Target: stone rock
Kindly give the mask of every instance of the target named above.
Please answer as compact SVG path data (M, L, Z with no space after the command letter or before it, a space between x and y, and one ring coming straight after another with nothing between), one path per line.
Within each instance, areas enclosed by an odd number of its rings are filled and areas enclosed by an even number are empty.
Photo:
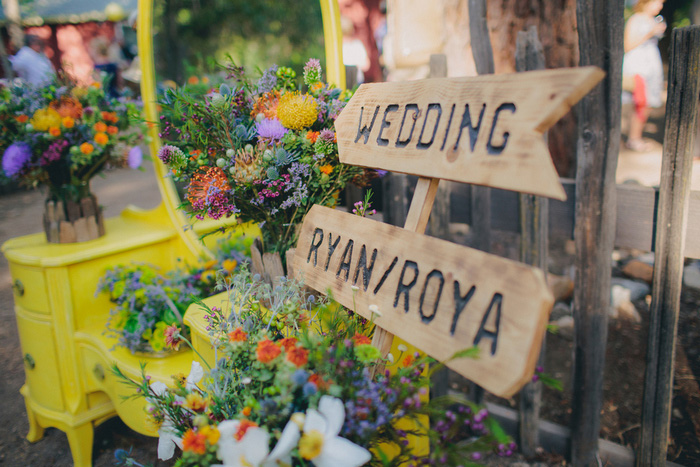
M563 338L569 340L573 340L574 334L574 320L573 316L564 316L554 321L550 321L550 324L557 326L557 334Z
M689 287L693 289L700 290L700 263L694 262L684 267L683 274L683 285Z
M631 291L623 286L617 284L612 286L611 295L611 306L609 312L609 317L613 319L623 319L637 323L641 323L641 317L630 299L631 297Z
M556 302L552 309L550 316L550 321L555 321L562 317L567 316L572 316L572 311L569 305L563 302Z
M570 299L573 293L574 287L573 280L565 276L560 276L548 273L547 278L548 285L554 296L555 301L561 301Z
M625 275L632 278L641 280L649 284L651 284L653 276L653 266L645 262L635 259L630 261L624 266L622 270Z
M636 281L628 279L614 277L611 281L611 285L618 285L630 291L630 295L629 299L633 302L645 298L650 292L650 288L648 284L644 282Z

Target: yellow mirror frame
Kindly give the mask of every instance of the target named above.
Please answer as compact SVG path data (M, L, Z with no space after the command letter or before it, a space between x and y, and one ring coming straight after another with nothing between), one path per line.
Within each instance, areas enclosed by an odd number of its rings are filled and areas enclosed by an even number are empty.
M169 177L167 168L156 156L161 146L159 134L155 71L154 65L153 30L153 0L138 0L137 42L142 75L140 84L144 116L147 121L153 123L149 125L150 148L153 159L157 181L165 209L173 225L189 251L194 255L208 254L207 250L192 229L182 228L189 222L178 208L180 201L174 185ZM340 14L337 0L320 0L323 24L326 61L327 81L341 88L345 88L345 72L342 56L342 34L340 24Z

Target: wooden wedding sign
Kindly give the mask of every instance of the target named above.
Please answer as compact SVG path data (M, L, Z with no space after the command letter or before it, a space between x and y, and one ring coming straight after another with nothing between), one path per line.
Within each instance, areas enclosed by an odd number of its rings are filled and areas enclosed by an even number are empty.
M309 286L321 292L330 291L338 302L377 324L373 343L386 353L395 334L440 361L445 361L460 350L478 345L480 357L449 360L447 366L497 395L508 398L532 378L553 300L542 271L537 268L424 235L440 178L563 198L563 192L541 133L547 129L600 80L604 73L594 67L475 77L361 85L336 122L341 162L420 175L404 229L316 205L305 216L292 266Z

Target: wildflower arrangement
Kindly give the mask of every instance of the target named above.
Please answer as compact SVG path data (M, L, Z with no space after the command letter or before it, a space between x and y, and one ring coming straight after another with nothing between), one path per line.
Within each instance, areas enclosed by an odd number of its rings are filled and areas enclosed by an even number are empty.
M245 222L252 221L261 225L265 251L282 253L296 243L296 226L314 203L333 207L340 189L351 181L361 184L375 173L339 163L334 121L349 99L349 94L321 81L322 71L318 60L310 59L304 68L302 89L297 88L295 72L289 68L273 66L264 71L258 81L252 81L241 67L229 66L228 81L202 98L183 89L167 91L162 100L161 130L160 137L166 142L157 155L172 171L173 177L186 185L184 207L198 218L209 217L215 219L235 215Z
M106 334L118 338L118 345L124 346L133 352L159 352L168 350L166 346L169 337L166 333L168 326L175 324L182 326L183 318L188 307L192 302L214 294L217 286L217 280L229 280L239 265L247 259L239 252L250 246L243 237L239 236L219 244L215 258L203 261L193 265L184 265L169 271L163 272L153 265L143 264L118 265L107 270L104 276L99 281L97 293L108 293L111 301L116 304L107 323Z
M130 100L108 98L99 82L89 86L81 86L69 81L57 81L45 87L36 87L16 81L0 82L0 147L3 151L2 166L5 175L28 186L48 186L49 199L57 201L77 201L89 194L88 181L108 166L128 166L138 169L144 156L137 145L143 142L144 134L137 106Z
M444 397L426 401L430 379L424 370L431 360L403 349L401 354L382 359L379 350L372 345L366 326L336 304L323 300L304 299L298 282L284 281L274 289L242 269L229 285L231 309L227 314L218 309L207 309L210 333L217 349L216 364L206 371L198 362L193 362L189 376L174 376L172 385L151 381L145 372L141 381L130 380L116 366L112 370L135 388L137 396L147 400L147 415L158 428L159 436L158 454L161 459L171 459L177 445L182 451L176 466L301 466L334 467L412 465L474 465L487 451L509 456L515 447L485 410L462 398ZM429 437L431 451L420 454L411 450L411 440L417 435ZM267 311L259 309L263 299L272 303ZM173 329L174 345L179 343L180 329Z

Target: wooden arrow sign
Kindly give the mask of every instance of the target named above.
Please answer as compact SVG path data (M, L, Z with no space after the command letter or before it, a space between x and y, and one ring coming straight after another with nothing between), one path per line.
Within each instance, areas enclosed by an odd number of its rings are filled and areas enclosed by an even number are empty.
M374 318L377 327L396 335L442 362L458 351L477 345L481 356L477 359L462 358L448 362L447 366L499 396L509 397L531 378L553 301L542 272L529 266L435 238L320 206L314 206L304 220L292 268L302 276L306 284L321 292L331 291L335 300L366 318L373 319L369 305L376 305L381 315Z
M335 123L341 162L351 164L435 178L471 183L546 196L564 200L565 196L542 134L560 118L604 77L604 73L595 66L500 75L487 75L469 78L447 78L395 83L362 84Z

